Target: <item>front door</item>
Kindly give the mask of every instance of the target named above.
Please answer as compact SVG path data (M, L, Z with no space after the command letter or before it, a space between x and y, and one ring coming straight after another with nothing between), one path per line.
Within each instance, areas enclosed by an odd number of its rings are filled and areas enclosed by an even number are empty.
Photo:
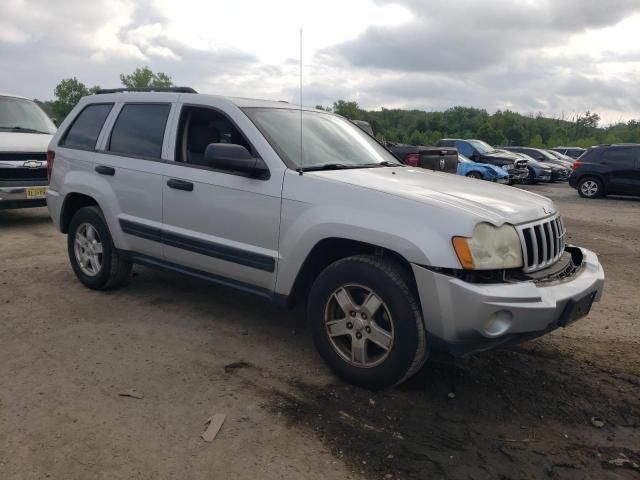
M277 262L283 170L272 172L269 178L258 179L210 168L204 155L206 146L211 143L231 143L243 145L255 155L259 154L229 115L233 113L241 118L242 112L225 112L215 107L182 105L176 135L175 161L171 165L165 164L163 183L163 239L165 260L211 276L215 280L267 296L274 288Z

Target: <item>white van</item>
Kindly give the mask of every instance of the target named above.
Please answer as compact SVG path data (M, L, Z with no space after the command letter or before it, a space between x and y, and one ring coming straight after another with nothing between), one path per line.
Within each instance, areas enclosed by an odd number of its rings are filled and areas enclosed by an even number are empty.
M56 130L55 125L38 105L29 99L12 95L0 94L0 209L45 206L48 181L47 168L47 146Z

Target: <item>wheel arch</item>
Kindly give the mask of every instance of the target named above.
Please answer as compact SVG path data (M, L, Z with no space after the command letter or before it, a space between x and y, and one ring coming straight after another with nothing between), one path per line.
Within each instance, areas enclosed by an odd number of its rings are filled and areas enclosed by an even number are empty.
M70 224L74 214L81 208L89 206L95 206L100 207L97 201L89 195L75 192L71 192L66 195L63 202L60 218L60 229L62 233L68 233Z
M341 259L356 255L367 254L388 258L402 266L406 271L412 283L411 288L417 291L414 274L409 261L401 254L393 250L381 246L347 238L337 237L328 237L317 242L309 252L303 262L297 274L292 287L288 295L276 294L274 300L278 305L288 308L292 308L302 303L316 278L329 265Z
M580 183L584 180L590 178L594 178L600 181L601 185L602 183L603 194L607 194L607 182L604 175L594 172L590 172L580 175L576 180L576 189L580 189Z

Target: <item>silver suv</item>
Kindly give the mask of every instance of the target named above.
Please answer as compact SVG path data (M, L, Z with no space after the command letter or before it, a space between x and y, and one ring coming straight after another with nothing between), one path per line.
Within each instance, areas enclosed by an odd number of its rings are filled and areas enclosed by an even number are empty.
M402 165L372 137L338 115L277 102L203 95L184 87L166 92L114 92L84 97L60 127L49 147L53 166L47 203L54 222L68 237L68 253L74 273L86 287L101 290L117 287L128 277L132 263L168 269L260 296L281 307L306 302L311 332L320 355L340 377L367 388L380 388L402 382L421 368L431 349L443 349L458 356L534 338L584 316L603 293L604 273L594 252L565 244L565 226L551 200L517 189Z

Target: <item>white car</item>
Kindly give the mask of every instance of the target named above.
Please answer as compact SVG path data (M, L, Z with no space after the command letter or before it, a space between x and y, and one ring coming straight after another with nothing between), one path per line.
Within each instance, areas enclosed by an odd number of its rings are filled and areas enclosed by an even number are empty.
M46 195L48 182L47 167L47 147L56 129L55 125L36 103L29 99L12 95L0 94L0 209L45 206L46 202Z
M565 226L554 204L547 198L509 187L403 165L373 138L344 118L324 111L295 107L287 103L202 95L184 87L166 92L106 92L83 98L60 127L50 145L53 166L47 204L55 224L67 235L69 261L78 279L90 289L112 290L126 280L133 263L171 270L253 294L284 307L304 302L317 349L334 371L350 382L373 389L395 384L411 376L424 364L430 350L438 348L462 355L534 338L585 316L604 291L604 273L594 252L565 243Z

